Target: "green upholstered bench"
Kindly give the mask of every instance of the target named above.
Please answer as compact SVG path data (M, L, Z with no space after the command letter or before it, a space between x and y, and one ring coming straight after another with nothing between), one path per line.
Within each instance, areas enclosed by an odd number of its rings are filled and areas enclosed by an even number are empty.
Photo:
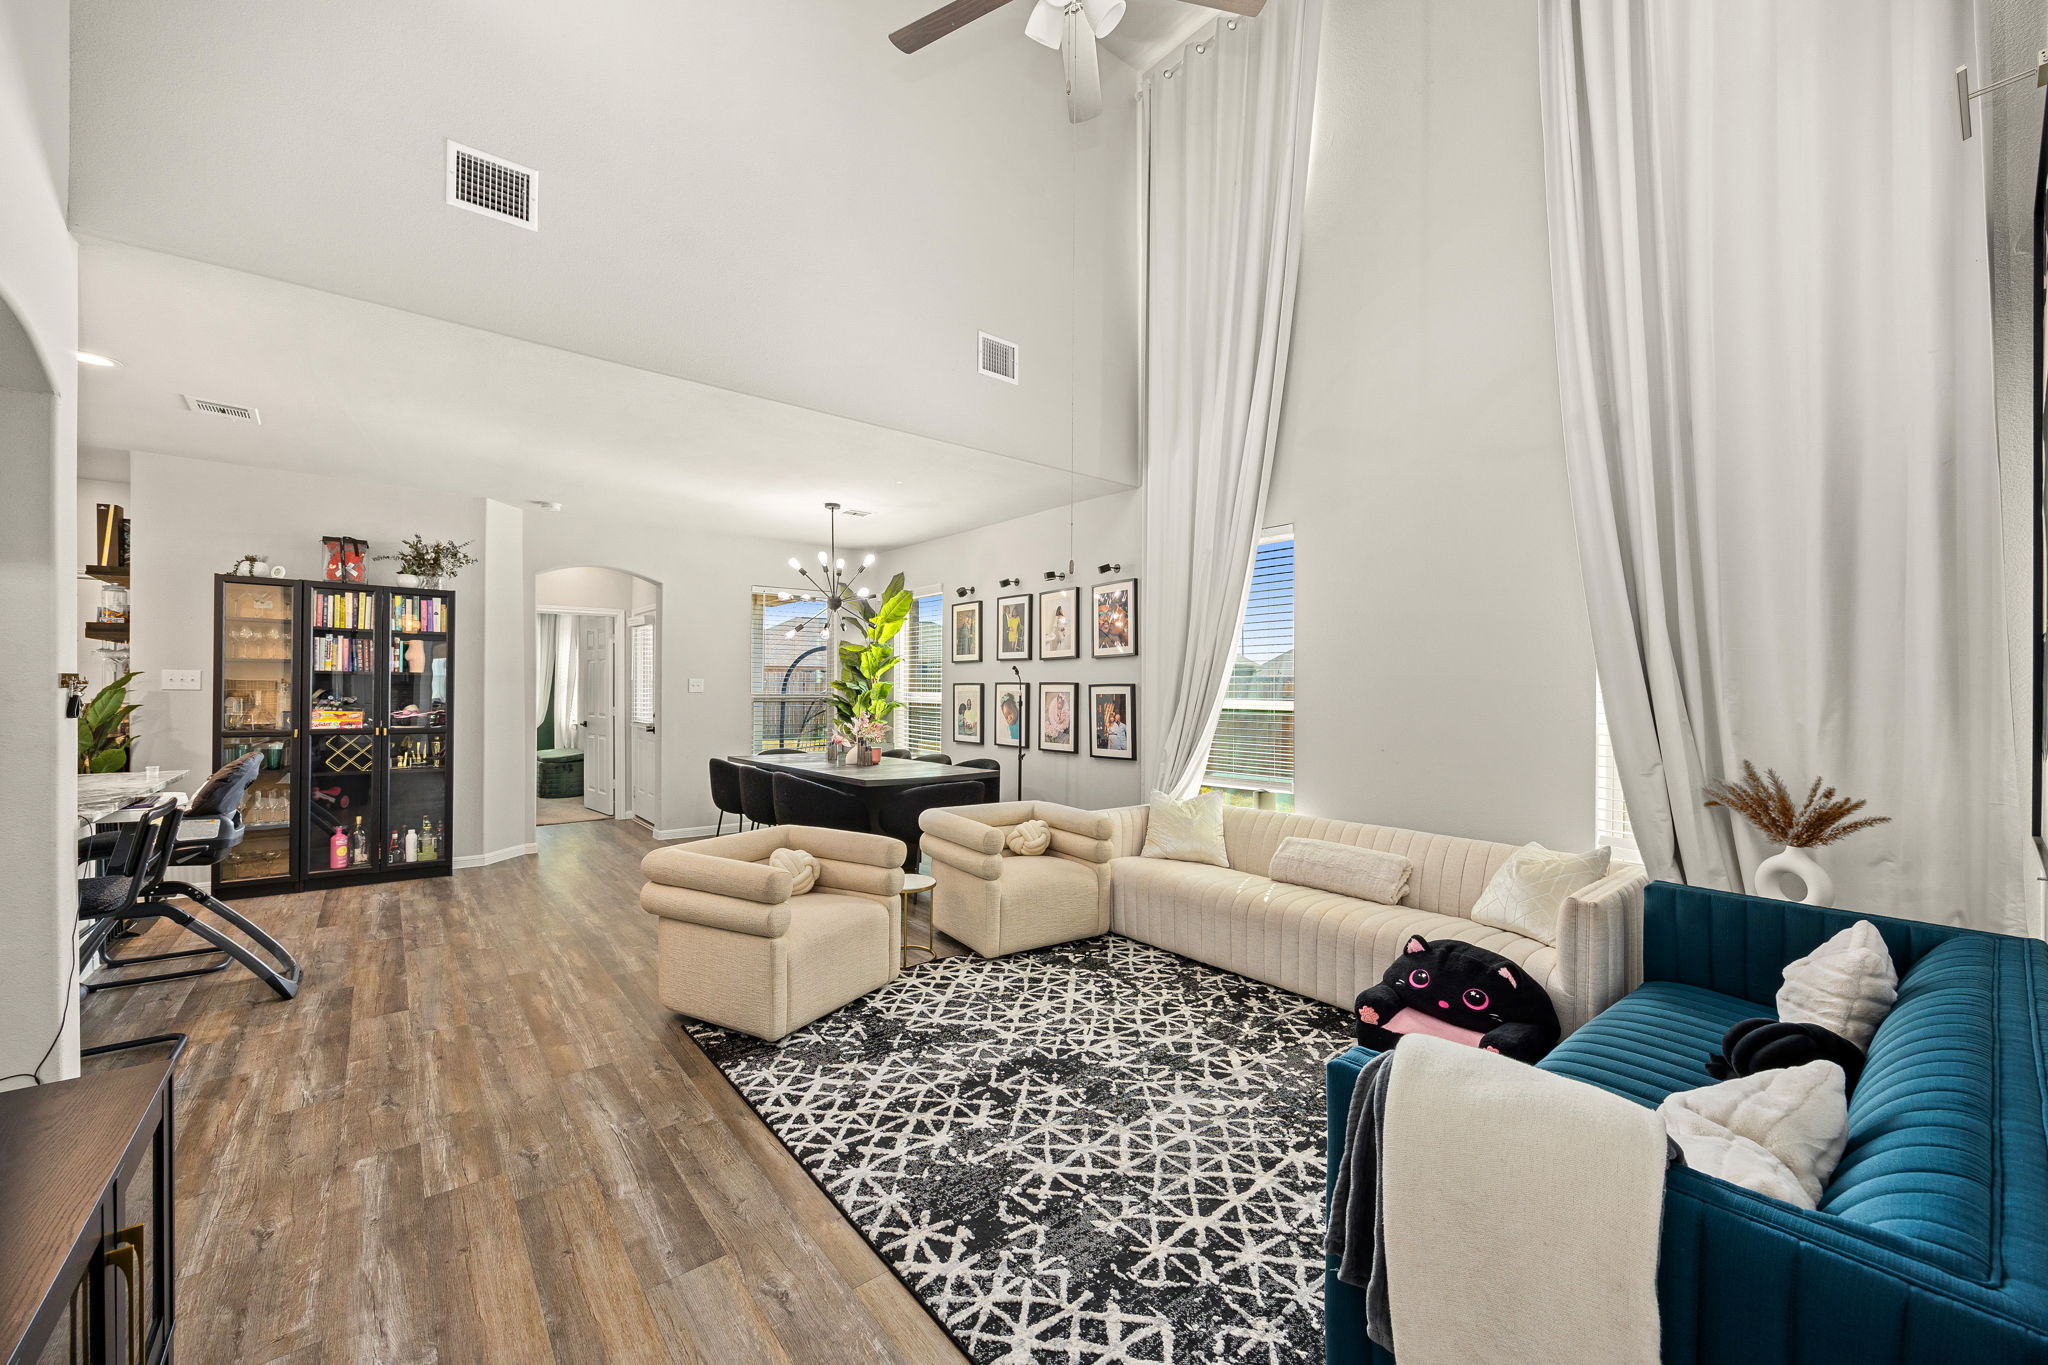
M583 754L581 750L560 748L538 751L537 795L543 798L580 796L583 792Z

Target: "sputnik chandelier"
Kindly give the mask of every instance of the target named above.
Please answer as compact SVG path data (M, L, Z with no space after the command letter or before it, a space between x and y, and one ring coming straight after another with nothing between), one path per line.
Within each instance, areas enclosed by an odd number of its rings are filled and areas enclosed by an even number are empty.
M818 569L815 573L794 556L787 562L825 603L829 615L847 609L855 599L866 599L872 594L867 586L854 586L866 569L874 564L876 555L868 553L850 575L845 572L845 560L837 554L836 519L842 505L837 502L828 502L824 504L829 513L828 548L817 551Z

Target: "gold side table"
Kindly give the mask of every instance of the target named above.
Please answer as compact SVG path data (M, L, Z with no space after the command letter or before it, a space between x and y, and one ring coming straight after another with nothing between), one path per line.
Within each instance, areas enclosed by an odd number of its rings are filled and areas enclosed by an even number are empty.
M901 896L902 920L900 965L905 968L936 960L935 929L928 917L926 942L921 945L910 942L912 898L918 893L929 890L936 885L934 877L921 873L906 873ZM912 960L911 953L924 953L922 959Z

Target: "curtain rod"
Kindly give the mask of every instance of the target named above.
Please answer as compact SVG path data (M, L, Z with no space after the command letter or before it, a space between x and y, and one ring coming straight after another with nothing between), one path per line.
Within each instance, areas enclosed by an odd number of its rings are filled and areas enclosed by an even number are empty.
M1972 139L1974 131L1970 101L2015 84L2031 76L2037 87L2048 86L2048 47L2038 51L2035 67L1972 91L1969 85L1969 69L1966 65L1955 68L1955 76L1961 136L1965 140Z

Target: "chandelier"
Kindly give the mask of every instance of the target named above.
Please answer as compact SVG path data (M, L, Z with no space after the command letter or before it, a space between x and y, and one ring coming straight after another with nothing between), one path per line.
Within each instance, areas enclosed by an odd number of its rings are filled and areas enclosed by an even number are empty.
M867 554L850 575L845 572L846 564L837 551L836 522L841 506L839 502L828 502L824 504L829 513L828 548L817 551L817 575L794 556L787 562L825 603L829 615L846 610L855 600L868 598L872 591L866 586L855 587L855 583L877 557L872 553Z

